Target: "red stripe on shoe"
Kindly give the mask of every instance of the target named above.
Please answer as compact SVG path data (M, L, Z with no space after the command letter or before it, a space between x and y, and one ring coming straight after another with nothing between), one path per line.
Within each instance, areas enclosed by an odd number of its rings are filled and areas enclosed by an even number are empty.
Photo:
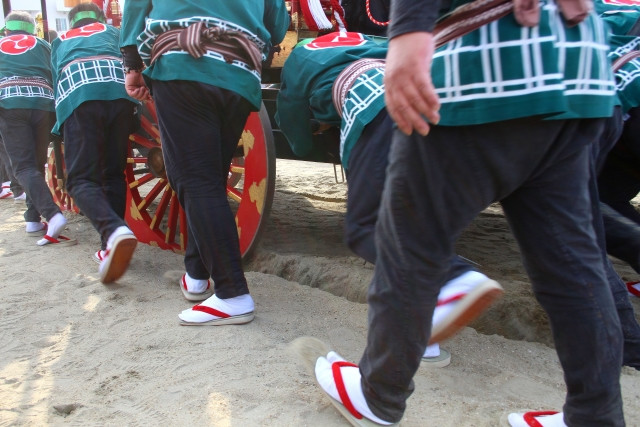
M47 240L52 243L59 243L61 242L57 239L52 237L45 234L43 237ZM58 235L59 239L65 240L69 240L71 239L67 237L62 235Z
M332 364L332 370L335 384L342 403L349 412L357 419L362 419L363 417L355 408L352 403L349 397L345 387L341 372L341 367L357 367L357 365L353 363L344 361L337 361Z
M531 427L544 427L539 421L534 418L537 417L553 415L558 413L557 411L533 411L524 413L523 418L527 425Z
M191 310L204 312L211 315L222 318L227 318L231 317L229 314L222 312L211 307L206 306L202 305L195 305Z
M437 306L441 306L457 301L461 299L467 295L467 293L460 293L452 296L448 298L442 300L438 300L437 305Z
M626 282L626 284L628 292L632 294L637 297L640 297L640 291L633 286L637 284L640 283L640 282Z

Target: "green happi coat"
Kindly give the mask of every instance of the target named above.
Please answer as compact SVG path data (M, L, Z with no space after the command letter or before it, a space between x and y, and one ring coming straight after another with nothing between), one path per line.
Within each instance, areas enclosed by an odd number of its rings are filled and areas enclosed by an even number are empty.
M119 40L119 30L112 26L96 22L81 27L69 30L53 41L51 62L54 75L55 102L57 122L54 128L54 133L58 133L64 122L77 107L84 102L95 100L105 100L127 99L135 103L139 103L127 95L124 86L124 73L120 59Z
M537 115L547 115L552 119L609 117L617 101L612 73L607 55L609 50L604 23L594 12L577 26L566 28L556 4L551 0L542 0L541 4L540 25L528 29L517 24L512 14L484 26L443 46L435 53L432 66L432 76L441 104L439 125L446 126L473 125Z
M0 39L0 84L16 78L38 78L48 85L52 86L52 77L50 61L51 49L49 43L32 35L14 34ZM11 85L0 89L0 108L9 109L34 109L48 111L54 111L54 98L53 91L39 86L27 85Z
M357 33L331 33L294 49L286 61L281 74L281 88L278 94L276 120L296 155L302 157L308 153L312 146L311 119L341 127L341 154L342 164L346 168L348 164L349 153L365 127L384 107L382 72L377 69L370 70L362 75L353 85L345 101L342 121L332 102L332 89L333 83L340 72L354 61L364 58L385 58L388 47L387 39L373 38Z
M595 4L596 10L607 24L611 31L610 42L611 51L609 55L612 63L629 52L640 50L640 37L629 33L640 18L640 6L631 2L623 5L621 1L605 0L597 0ZM636 58L626 64L615 73L616 88L624 112L640 105L640 60Z
M274 0L251 1L245 0L214 1L200 2L192 0L156 1L148 0L127 0L127 12L123 17L121 32L121 46L137 45L141 57L148 67L153 45L158 35L172 29L185 28L196 22L204 22L207 27L218 27L241 32L245 35L262 51L264 61L273 43L278 43L283 39L289 24L289 17L284 1ZM192 57L185 51L172 51L165 54L151 67L145 70L144 75L154 80L185 80L196 81L234 91L248 100L258 110L261 102L260 74L241 61L227 63L219 53L207 52L202 58L196 59ZM258 12L246 13L249 8Z

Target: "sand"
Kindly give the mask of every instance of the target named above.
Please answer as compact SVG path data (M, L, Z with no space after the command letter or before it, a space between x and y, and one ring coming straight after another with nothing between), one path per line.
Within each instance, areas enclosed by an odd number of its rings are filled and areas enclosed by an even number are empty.
M101 285L92 255L99 247L99 237L84 216L67 213L69 234L77 238L79 245L67 248L37 247L34 238L25 235L22 213L25 205L0 200L0 426L16 425L323 426L346 425L344 421L289 349L288 344L298 336L313 335L326 341L348 359L358 361L366 339L366 288L374 268L351 254L342 241L347 184L336 183L332 165L278 160L277 184L272 214L256 254L246 265L246 275L256 304L257 318L249 325L220 327L179 327L177 313L190 306L177 287L183 268L181 255L140 244L127 274L114 285ZM416 390L409 400L402 426L502 426L509 411L531 409L561 409L565 392L560 366L550 341L547 320L532 295L520 263L518 251L498 206L491 206L463 234L457 251L505 286L505 296L469 328L442 345L453 354L450 366L438 369L421 366L415 378ZM640 425L640 372L624 367L621 378L626 420L629 426ZM625 280L639 279L629 267L616 260L615 266ZM634 300L635 311L640 314L640 301Z

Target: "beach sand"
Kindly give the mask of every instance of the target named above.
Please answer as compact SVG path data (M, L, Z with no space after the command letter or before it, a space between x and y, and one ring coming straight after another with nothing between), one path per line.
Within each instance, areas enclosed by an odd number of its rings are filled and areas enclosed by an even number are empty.
M342 241L347 184L335 182L332 165L278 160L276 192L271 216L254 257L246 263L246 274L256 305L256 319L248 325L219 327L185 327L178 324L177 314L190 306L177 287L183 271L182 256L140 243L127 273L116 284L105 286L98 280L98 266L91 257L99 247L99 237L85 217L66 212L70 224L66 233L78 239L78 245L64 248L36 246L36 239L25 235L22 204L0 200L0 426L18 425L335 426L347 424L288 348L290 341L307 334L324 340L347 359L357 362L367 339L365 292L374 268L353 255ZM565 393L562 372L552 345L547 320L532 294L520 262L518 250L497 204L484 211L462 236L457 249L461 255L480 265L481 270L504 285L505 295L485 315L441 346L453 354L450 366L438 369L421 366L415 377L416 390L409 400L402 426L503 426L508 413L517 410L561 410ZM640 426L640 372L623 367L621 381L627 425ZM627 265L615 260L616 268L625 280L640 279ZM640 299L633 300L634 308L640 314Z

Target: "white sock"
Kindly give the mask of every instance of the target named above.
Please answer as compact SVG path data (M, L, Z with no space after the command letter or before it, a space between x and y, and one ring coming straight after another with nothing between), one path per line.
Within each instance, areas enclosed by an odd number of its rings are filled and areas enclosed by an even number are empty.
M559 412L558 414L534 417L537 422L543 427L567 427L563 419L563 413ZM523 414L519 413L520 414L509 414L508 419L509 422L512 427L528 427L529 425L522 420Z
M426 347L425 351L422 357L425 358L432 358L440 356L440 348L438 343L436 343Z
M63 214L59 212L52 217L48 222L48 225L46 234L51 237L57 238L65 227L67 223L67 221Z
M353 406L362 415L370 420L382 425L391 425L392 423L383 420L374 415L369 408L361 388L361 375L358 367L343 367L341 370L342 378L348 395ZM315 373L318 382L324 391L334 399L342 403L336 387L331 366L336 361L344 360L341 356L334 352L329 352L327 357L319 357L316 362Z
M41 222L26 222L26 232L35 232L44 229L45 225Z
M128 227L124 226L119 226L117 229L112 232L108 239L107 244L107 249L111 248L113 244L113 242L118 236L125 235L132 235L134 234Z
M206 291L209 283L209 281L207 280L194 279L187 273L185 273L185 280L187 287L188 292L195 293L202 293Z
M215 294L198 305L210 307L227 314L230 316L236 316L249 313L254 311L254 302L250 294L246 294L236 297L225 299L220 299ZM205 312L189 309L181 312L178 316L181 320L189 322L200 323L220 318L220 317Z

